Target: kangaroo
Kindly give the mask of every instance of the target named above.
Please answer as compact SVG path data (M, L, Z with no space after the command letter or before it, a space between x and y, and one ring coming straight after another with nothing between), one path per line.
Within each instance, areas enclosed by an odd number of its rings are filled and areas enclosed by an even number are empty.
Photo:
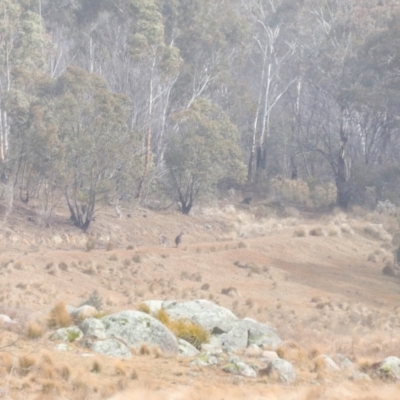
M159 244L163 246L164 247L168 247L169 245L169 239L165 236L160 234L159 237Z
M183 230L175 239L175 241L176 247L180 247L179 246L182 241L182 237L184 233Z

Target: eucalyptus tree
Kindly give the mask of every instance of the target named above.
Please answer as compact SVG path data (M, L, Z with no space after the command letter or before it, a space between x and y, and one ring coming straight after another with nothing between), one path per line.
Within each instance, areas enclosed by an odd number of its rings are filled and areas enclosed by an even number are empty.
M255 1L247 2L243 1L243 6L249 19L252 23L253 31L252 51L249 68L257 78L252 80L255 108L252 119L251 140L247 179L251 182L260 175L261 171L266 171L267 165L267 140L271 133L270 124L273 111L285 93L296 80L296 76L288 78L282 71L296 51L296 42L288 33L293 14L290 9L286 10L288 2L282 1L278 2L272 1Z
M57 101L58 135L63 156L62 163L63 167L60 179L63 183L64 193L73 223L81 229L86 230L93 219L96 209L96 204L108 201L115 193L118 183L116 176L130 173L124 169L132 151L132 139L126 123L127 114L129 103L126 96L114 93L109 90L105 81L97 75L88 73L77 67L68 67L65 73L58 78L56 85Z
M174 114L177 127L170 140L166 151L165 159L168 170L168 178L165 182L167 194L180 205L181 212L188 215L194 204L199 198L208 196L215 191L217 182L224 178L230 178L241 182L245 175L245 168L243 164L241 151L238 145L239 136L236 127L232 124L224 111L217 105L203 98L197 98L188 109Z

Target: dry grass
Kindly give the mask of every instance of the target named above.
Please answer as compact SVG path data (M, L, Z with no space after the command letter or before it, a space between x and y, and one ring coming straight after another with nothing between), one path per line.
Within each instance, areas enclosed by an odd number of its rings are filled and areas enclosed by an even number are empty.
M121 376L125 376L127 375L127 371L124 363L120 360L119 360L114 363L114 370L116 375Z
M20 357L19 358L19 365L20 371L22 375L27 375L37 363L36 358L30 355L25 355Z
M210 335L208 331L196 324L191 321L181 319L177 320L171 320L169 316L165 310L161 308L156 315L156 318L162 323L176 336L192 344L196 348L200 349L202 344L208 342Z
M150 308L147 304L143 303L140 303L138 307L138 311L139 311L143 312L147 314L151 314L151 312Z
M48 319L48 326L52 328L59 327L66 327L71 326L73 322L72 318L66 309L65 303L64 302L60 302L55 305L55 306L50 312Z

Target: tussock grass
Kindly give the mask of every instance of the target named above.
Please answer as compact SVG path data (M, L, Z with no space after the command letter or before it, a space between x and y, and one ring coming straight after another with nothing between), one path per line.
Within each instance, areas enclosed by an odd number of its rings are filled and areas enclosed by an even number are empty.
M200 326L196 324L189 320L177 319L179 320L172 320L164 309L160 309L156 315L156 318L162 323L176 336L181 339L185 340L191 344L198 349L200 349L202 344L209 342L209 332Z
M44 327L35 321L29 321L26 328L26 336L30 339L37 339L43 336L45 332L45 331Z
M101 372L103 369L103 367L99 359L94 359L90 371L90 372L95 373L101 373Z
M114 370L116 375L121 376L125 376L127 375L127 371L124 363L120 360L119 360L114 363Z
M210 284L208 283L204 283L201 287L200 289L203 290L209 290L210 286Z
M71 375L71 369L68 364L63 364L57 368L58 375L64 380L67 381L70 379Z
M42 394L55 396L53 395L59 396L61 392L62 387L60 383L56 380L50 379L48 379L41 382L41 390Z
M147 356L151 354L151 350L149 346L145 343L142 343L139 348L139 354L145 356L143 355Z
M139 311L143 312L147 314L151 314L151 312L150 308L147 304L143 303L140 303L138 307L138 311Z
M21 375L25 375L29 374L29 373L36 364L37 363L36 358L30 355L26 355L19 357L18 361L21 374Z
M239 243L238 241L237 248L240 249L244 249L248 247L246 243L242 241L240 241Z
M48 319L48 326L52 328L59 327L67 327L72 325L72 318L66 309L65 303L61 302L60 302L55 305L55 306L50 312Z

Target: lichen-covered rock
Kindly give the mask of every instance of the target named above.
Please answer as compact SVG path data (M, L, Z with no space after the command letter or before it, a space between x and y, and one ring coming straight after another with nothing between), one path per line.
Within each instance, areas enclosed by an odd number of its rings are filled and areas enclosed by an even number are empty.
M92 351L98 353L120 358L126 359L127 358L131 358L132 355L128 347L124 343L114 338L110 338L112 339L100 340L96 341L92 343L91 348Z
M78 327L74 326L70 327L64 328L61 328L55 331L51 337L51 340L58 340L66 342L73 342L77 340L79 340L83 337L83 333Z
M219 339L224 350L234 352L244 349L250 345L256 345L268 349L275 349L283 342L276 333L274 329L249 318L247 318L240 321L235 322L231 330L225 334L220 335Z
M214 355L210 353L200 353L202 354L198 355L196 359L191 362L191 365L206 366L213 365L217 365L220 363L219 362L218 358Z
M186 358L196 357L196 356L201 353L192 345L188 342L182 339L178 339L178 343L179 347L178 351L180 357L188 357Z
M99 339L106 339L106 337L105 328L103 324L100 320L93 318L88 318L83 321L80 325L80 329L81 329L85 336L94 338Z
M394 356L390 356L383 360L379 365L377 371L378 376L385 379L391 379L396 380L400 379L400 360L399 358Z
M231 311L212 302L207 300L200 299L200 300L189 301L180 303L176 302L167 302L163 303L163 307L171 318L177 319L182 318L188 319L212 333L224 333L230 331L235 323L238 319Z
M228 363L223 366L222 369L224 371L230 373L247 377L254 377L254 379L257 375L256 371L245 363L238 357L231 357L228 362Z
M104 317L100 320L104 326L107 338L118 338L132 347L138 347L143 343L157 345L164 353L173 354L178 354L178 342L176 338L163 324L153 317L145 313L138 311L123 311L121 312Z
M294 369L292 365L288 361L278 358L270 362L265 370L263 370L264 374L268 376L275 373L279 376L279 380L283 383L288 385L294 383L296 379L296 374Z

